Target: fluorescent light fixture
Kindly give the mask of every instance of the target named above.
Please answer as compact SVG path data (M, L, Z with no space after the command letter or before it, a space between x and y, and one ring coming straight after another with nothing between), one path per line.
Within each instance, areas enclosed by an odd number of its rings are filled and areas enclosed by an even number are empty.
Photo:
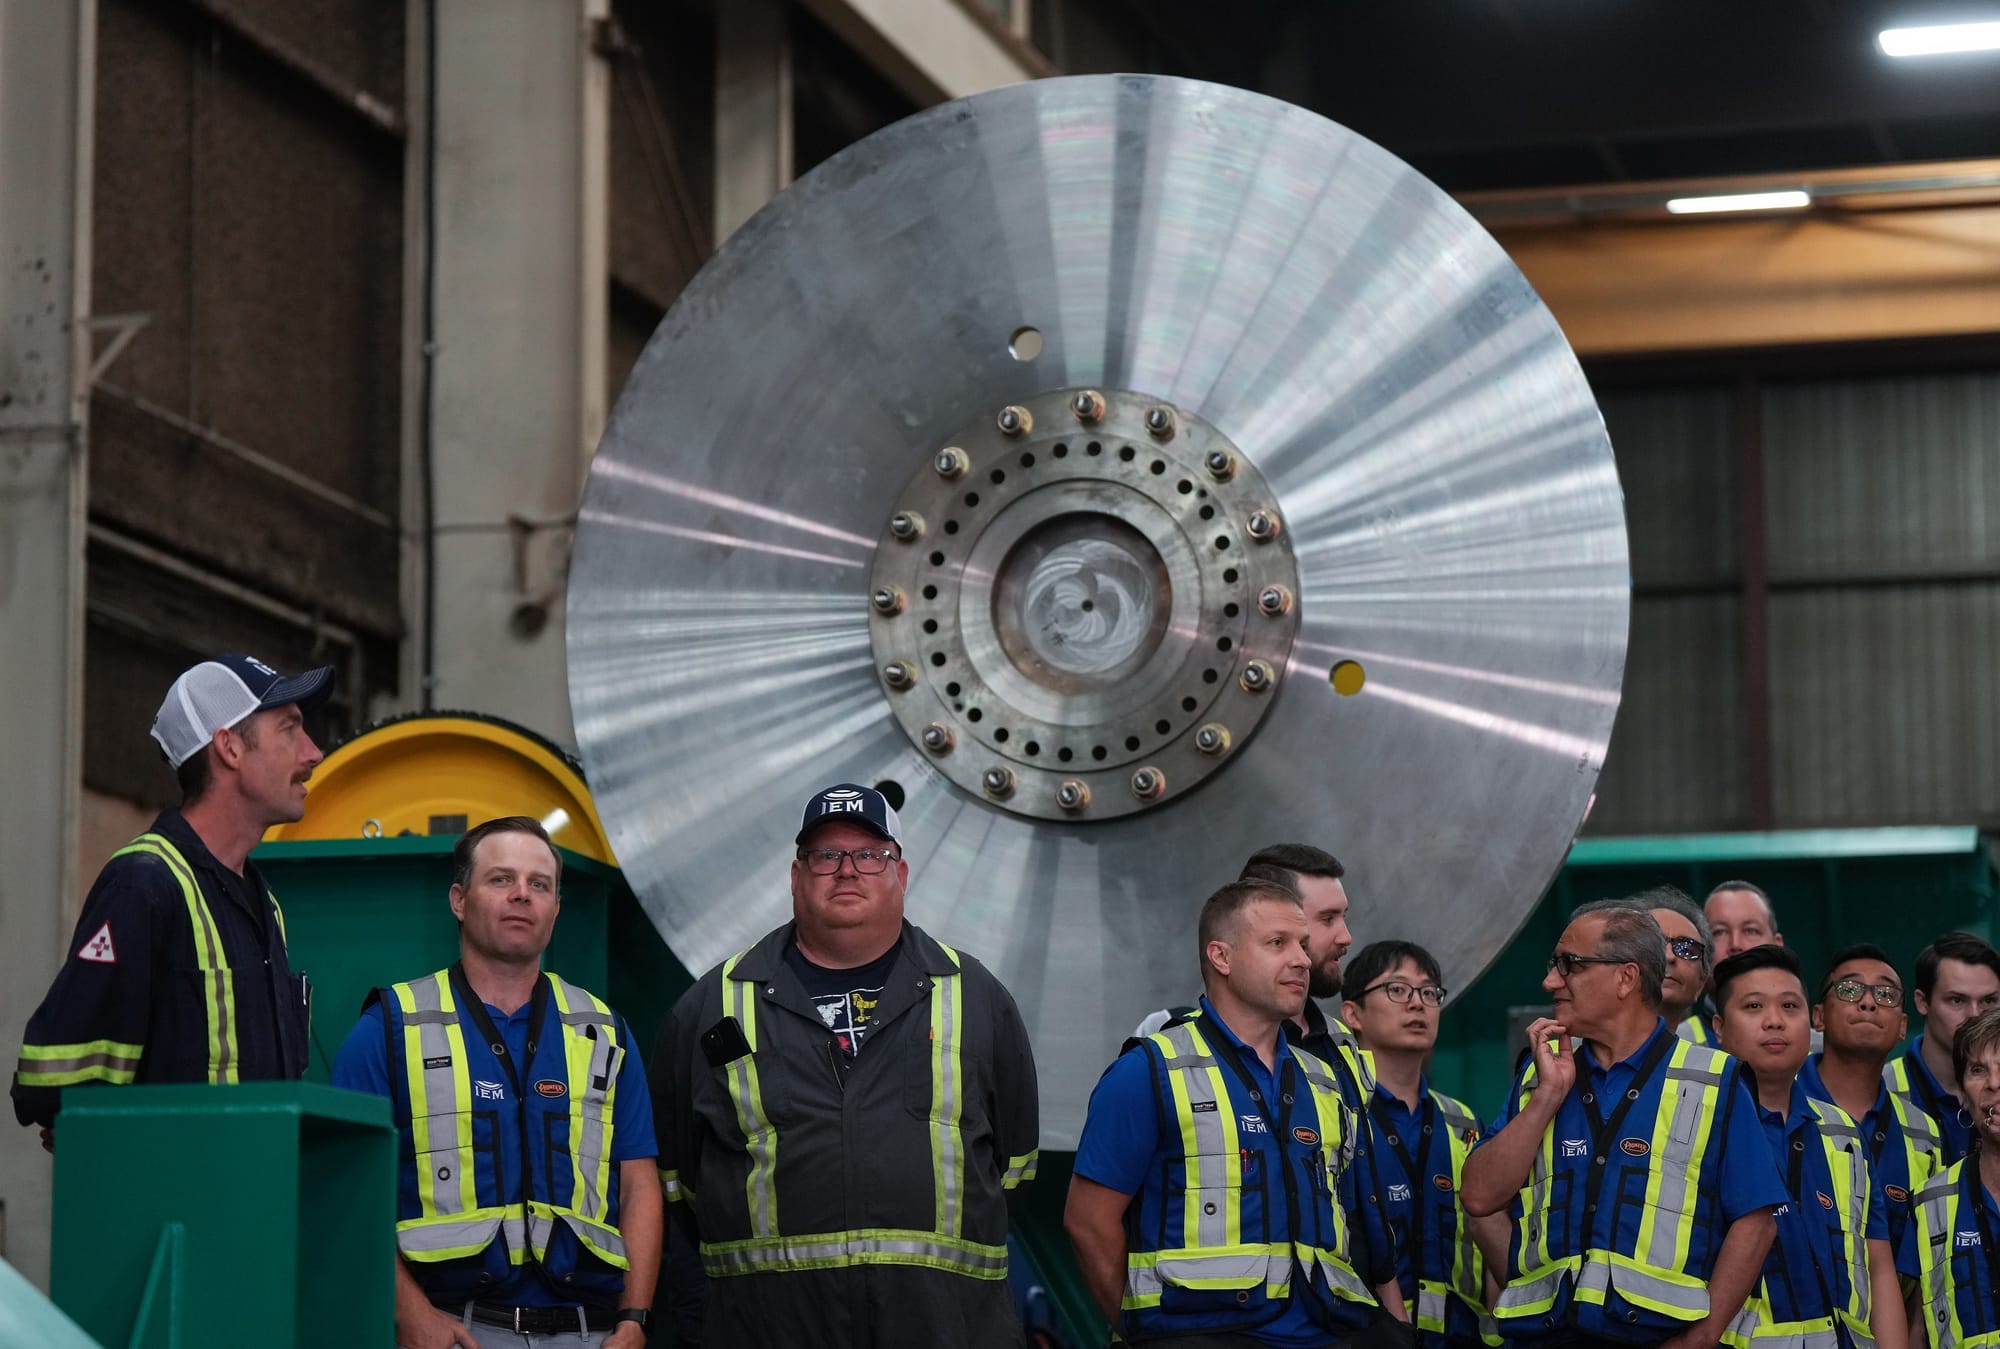
M1878 44L1883 52L1892 57L1904 57L1986 51L2000 49L2000 22L1979 22L1904 28L1886 29L1878 34Z
M1667 200L1666 209L1672 214L1692 214L1805 208L1810 205L1811 197L1804 189L1753 193L1677 198Z

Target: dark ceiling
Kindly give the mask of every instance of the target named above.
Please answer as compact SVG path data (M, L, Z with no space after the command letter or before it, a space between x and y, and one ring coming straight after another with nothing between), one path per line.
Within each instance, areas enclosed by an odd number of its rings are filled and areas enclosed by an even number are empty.
M1894 0L1237 0L1039 0L1038 37L1070 73L1144 66L1254 88L1309 107L1376 140L1449 189L1459 191L1809 170L2000 155L2000 52L1896 61L1879 54L1874 36L1883 26L2000 19L2000 0L1899 3Z

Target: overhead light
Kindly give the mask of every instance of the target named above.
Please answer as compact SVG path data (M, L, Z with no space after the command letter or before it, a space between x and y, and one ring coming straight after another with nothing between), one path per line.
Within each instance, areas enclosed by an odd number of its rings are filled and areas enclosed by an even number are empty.
M1690 214L1789 209L1799 209L1810 205L1812 197L1803 189L1765 192L1677 198L1667 200L1666 209L1672 214Z
M2000 22L1969 23L1888 29L1878 33L1878 44L1884 53L1893 57L1904 57L1984 51L2000 49Z

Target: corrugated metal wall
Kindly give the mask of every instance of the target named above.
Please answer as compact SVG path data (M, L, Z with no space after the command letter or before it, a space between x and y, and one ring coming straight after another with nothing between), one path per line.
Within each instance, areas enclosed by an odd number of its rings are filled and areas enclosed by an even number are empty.
M1773 822L1780 828L1927 822L2000 823L2000 711L1995 711L1993 671L2000 668L2000 373L1976 372L1779 380L1753 385L1761 417L1771 710L1766 730L1750 724L1745 707L1743 556L1739 446L1746 432L1733 379L1668 388L1607 389L1600 396L1626 492L1635 592L1624 702L1589 831L1615 833L1750 828L1756 816L1750 770L1755 735L1768 735Z

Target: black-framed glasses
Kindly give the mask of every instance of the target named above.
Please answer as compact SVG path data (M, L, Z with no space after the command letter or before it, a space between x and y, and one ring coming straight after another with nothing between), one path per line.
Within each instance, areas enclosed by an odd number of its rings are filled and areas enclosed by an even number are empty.
M880 847L870 847L861 849L847 850L826 848L800 849L798 855L812 875L836 875L840 870L844 859L851 860L857 874L870 875L883 873L900 856L894 850Z
M1699 963L1708 949L1703 942L1695 938L1682 936L1667 939L1668 950L1682 960Z
M1843 1001L1858 1003L1864 991L1871 994L1877 1006L1883 1008L1894 1008L1900 1006L1902 999L1902 990L1896 984L1888 983L1871 985L1857 978L1845 978L1831 985L1828 991Z
M1424 1004L1441 1008L1447 998L1447 989L1438 985L1414 985L1402 979L1388 979L1362 989L1358 997L1364 997L1373 992L1380 991L1394 1004L1408 1005L1414 996Z
M1547 967L1548 971L1557 971L1566 980L1574 977L1578 967L1588 965L1620 965L1634 962L1613 958L1583 955L1559 950L1549 956Z

